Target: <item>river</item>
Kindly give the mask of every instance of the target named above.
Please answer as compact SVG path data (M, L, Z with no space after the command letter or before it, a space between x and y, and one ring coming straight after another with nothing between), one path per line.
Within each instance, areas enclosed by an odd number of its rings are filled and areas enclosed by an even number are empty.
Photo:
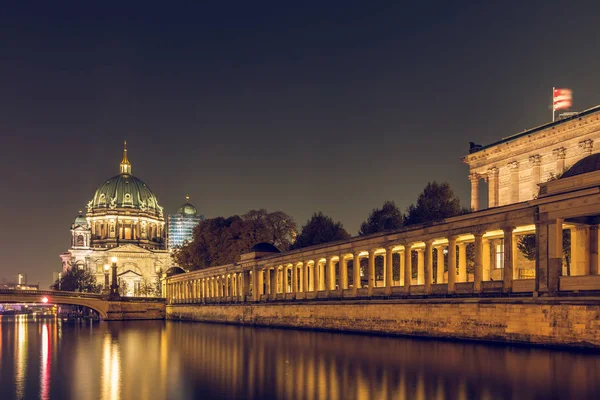
M247 327L199 323L154 321L106 322L65 322L49 317L0 317L0 391L2 399L271 399L583 399L600 398L600 357L598 353L432 340Z

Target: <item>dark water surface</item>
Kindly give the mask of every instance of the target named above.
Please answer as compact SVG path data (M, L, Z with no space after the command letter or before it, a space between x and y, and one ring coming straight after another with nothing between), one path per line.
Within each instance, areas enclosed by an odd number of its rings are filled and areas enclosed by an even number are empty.
M53 318L1 317L0 322L0 399L212 399L223 398L246 399L531 399L600 399L600 354L441 341L243 327L209 324L159 321L82 323L62 322Z

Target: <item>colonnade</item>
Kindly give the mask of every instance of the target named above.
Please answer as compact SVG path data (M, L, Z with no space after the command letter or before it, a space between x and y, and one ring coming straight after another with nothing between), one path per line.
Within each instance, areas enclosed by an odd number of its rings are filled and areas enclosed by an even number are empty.
M222 274L217 274L206 277L167 283L167 298L174 303L193 303L214 301L216 299L225 299L232 302L243 301L247 294L244 290L245 286L244 282L248 280L244 278L249 273L239 272L230 272Z

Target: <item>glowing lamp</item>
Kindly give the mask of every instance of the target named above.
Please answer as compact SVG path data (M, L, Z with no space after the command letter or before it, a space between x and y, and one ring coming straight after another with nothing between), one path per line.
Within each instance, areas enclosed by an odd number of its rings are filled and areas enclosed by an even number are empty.
M48 303L48 298L46 297L44 297L41 299L42 303Z
M105 274L106 272L107 274L110 268L110 265L109 264L105 264L104 267Z
M117 263L117 257L113 256L111 259L112 263Z

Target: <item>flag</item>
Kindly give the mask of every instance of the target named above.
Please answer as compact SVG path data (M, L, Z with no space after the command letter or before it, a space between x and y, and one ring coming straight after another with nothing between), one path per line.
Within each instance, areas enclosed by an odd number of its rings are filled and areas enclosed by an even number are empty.
M564 89L554 89L553 98L553 111L564 109L569 109L572 105L572 91L569 89L562 88Z

